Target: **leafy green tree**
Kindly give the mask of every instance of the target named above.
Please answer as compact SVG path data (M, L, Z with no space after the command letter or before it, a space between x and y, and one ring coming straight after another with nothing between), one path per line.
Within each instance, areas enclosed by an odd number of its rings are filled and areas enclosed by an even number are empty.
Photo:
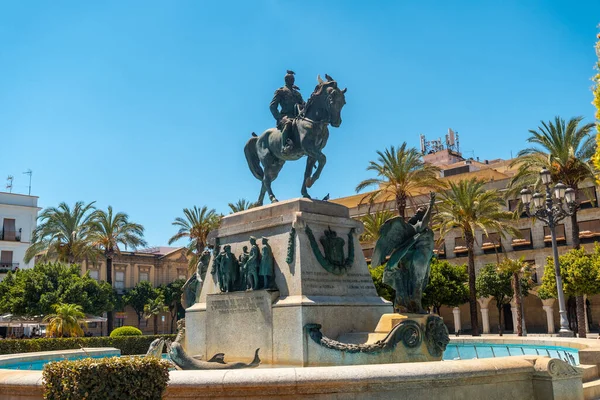
M370 213L364 216L360 219L363 223L364 228L364 232L361 236L360 240L366 242L376 242L379 237L379 233L382 226L388 219L392 218L395 214L389 210L377 211L379 212Z
M502 312L504 304L509 304L513 295L513 289L511 283L512 273L498 270L495 264L486 264L480 271L476 279L477 294L481 297L492 297L496 300L496 304L498 311L498 324L500 336L502 335L504 326L503 325Z
M440 171L439 167L424 162L420 153L414 148L408 148L405 141L399 148L391 146L383 151L377 151L378 161L370 161L367 170L376 173L377 177L364 180L357 185L356 189L357 193L371 186L376 188L373 192L367 193L360 202L368 201L371 205L377 201L394 200L400 216L405 217L405 211L408 201L414 202L412 195L442 188L442 184L438 178Z
M511 165L520 165L517 174L512 178L509 193L519 191L525 186L531 185L542 191L542 185L539 173L542 168L547 168L550 172L554 182L560 181L576 190L576 196L578 196L578 188L585 180L593 180L595 176L593 165L591 159L595 152L596 146L593 135L594 123L582 124L583 117L573 117L568 122L556 115L554 122L542 122L538 129L529 131L531 135L527 140L533 146L520 151L517 158ZM571 231L573 248L580 248L579 228L576 209L571 218ZM576 297L578 314L585 314L583 296ZM578 329L581 338L586 336L585 327L581 323Z
M524 261L524 257L517 259L513 259L505 258L498 266L499 271L506 272L511 274L511 283L516 304L517 314L517 327L516 327L518 336L523 336L523 330L522 323L523 319L522 310L522 285L520 284L522 280L526 280L527 282L531 282L531 272L529 264Z
M58 261L72 264L88 258L94 258L98 255L96 249L90 245L89 237L91 220L91 214L94 209L93 203L86 204L80 201L72 208L64 202L60 203L58 207L50 207L43 210L38 217L39 223L32 233L31 244L25 253L24 259L26 263L38 256L41 261Z
M169 245L183 238L188 238L187 251L187 255L189 259L188 267L190 271L195 270L201 255L207 245L207 238L210 231L217 229L220 223L220 216L216 214L214 209L208 210L206 206L199 208L195 205L192 209L184 208L183 211L185 218L177 217L172 225L179 227L178 232L169 239Z
M391 288L383 283L383 274L385 269L385 265L377 266L379 267L374 268L369 264L369 271L373 280L376 289L379 296L389 301L394 302L395 296L395 291Z
M575 297L600 293L600 246L596 245L592 253L587 253L583 248L571 250L559 257L560 270L563 282L563 290L566 295ZM540 298L544 299L557 297L556 283L553 258L548 256L542 280L542 284L538 292ZM581 312L577 306L578 333L580 337L585 337L585 311Z
M170 314L171 319L170 322L170 333L173 333L174 329L174 323L178 314L178 311L181 306L182 289L185 282L185 279L178 279L166 285L162 286L161 289L165 299L164 302L168 307Z
M61 303L53 305L54 313L46 316L43 321L48 322L46 331L46 335L50 337L72 337L83 336L83 330L81 327L82 320L86 317L81 306L76 304Z
M91 240L91 244L102 251L106 260L106 280L112 287L112 264L114 256L120 254L120 246L127 248L135 249L146 244L143 238L144 229L142 225L136 223L130 222L127 214L122 212L114 213L112 207L108 205L108 211L96 210L91 216L89 240ZM107 318L107 327L109 333L113 328L113 317L112 312L109 312Z
M231 211L231 213L235 213L253 208L254 204L247 200L242 198L243 199L239 199L236 203L228 203L228 205Z
M8 313L25 316L36 316L52 314L54 304L68 303L80 305L84 313L98 315L113 309L115 301L114 291L110 285L105 282L98 282L86 274L81 277L79 265L66 265L59 263L37 264L34 268L10 272L0 284L0 312Z
M514 294L512 280L513 275L512 271L507 268L500 268L495 264L486 264L480 271L477 277L476 282L477 295L481 297L492 297L496 300L496 304L498 311L498 324L501 336L503 331L502 314L503 305L510 303ZM520 280L520 290L523 295L527 295L531 285L529 280L522 278Z
M496 232L503 236L508 232L518 237L519 233L510 222L516 215L504 210L505 201L502 195L496 190L485 190L485 181L474 178L469 180L464 179L457 182L451 182L449 190L441 194L441 201L438 205L438 212L434 217L434 229L439 229L442 239L457 226L462 232L468 251L469 299L471 324L474 336L479 336L476 293L476 280L474 254L475 233L476 229L482 230L486 235L490 232Z
M140 327L142 318L146 305L151 303L154 300L160 295L160 291L153 287L151 283L147 281L141 281L123 296L125 303L133 308L137 316L138 322L138 328Z
M433 307L433 311L438 314L442 305L450 307L457 307L469 301L469 294L467 284L468 280L467 265L454 265L444 260L440 260L434 257L431 262L431 266L429 282L424 292L423 299L423 304L428 307Z
M153 318L154 330L154 334L157 335L158 333L158 317L160 313L166 312L169 310L169 306L165 304L165 299L164 295L160 289L158 289L158 296L155 298L150 300L144 307L144 314L146 319Z

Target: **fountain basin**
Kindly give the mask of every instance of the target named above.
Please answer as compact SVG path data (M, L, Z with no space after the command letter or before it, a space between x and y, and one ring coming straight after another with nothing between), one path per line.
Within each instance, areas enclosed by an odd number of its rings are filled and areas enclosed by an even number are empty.
M450 399L531 400L575 400L584 399L580 372L562 361L539 356L515 356L501 358L455 361L349 366L291 368L270 368L246 370L170 371L170 381L164 399L237 399L255 396L262 399L299 398L322 399L401 399L422 400L434 398L438 400ZM6 400L42 399L42 380L40 371L20 371L0 370L0 390Z

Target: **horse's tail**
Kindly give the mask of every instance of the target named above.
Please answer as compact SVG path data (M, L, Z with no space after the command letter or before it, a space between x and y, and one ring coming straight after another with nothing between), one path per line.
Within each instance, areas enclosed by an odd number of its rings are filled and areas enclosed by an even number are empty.
M255 133L252 133L252 137L249 139L244 148L244 151L249 168L252 173L256 179L262 181L264 176L264 172L261 166L257 151L257 144L258 138Z

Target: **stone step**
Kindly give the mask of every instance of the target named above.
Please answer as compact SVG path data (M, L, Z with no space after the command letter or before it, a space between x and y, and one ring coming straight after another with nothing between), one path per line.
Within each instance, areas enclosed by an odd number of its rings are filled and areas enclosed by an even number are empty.
M597 380L590 381L583 384L584 399L587 400L593 400L600 399L600 379L595 379Z
M582 373L582 380L584 383L592 381L600 378L598 374L598 369L597 365L579 365L578 368Z

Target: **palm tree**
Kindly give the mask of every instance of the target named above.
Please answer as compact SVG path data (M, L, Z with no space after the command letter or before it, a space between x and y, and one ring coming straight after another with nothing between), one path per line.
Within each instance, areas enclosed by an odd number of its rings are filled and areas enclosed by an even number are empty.
M395 215L392 211L385 210L372 213L370 213L360 218L364 226L364 232L361 236L360 240L366 242L375 242L379 238L379 234L381 227L388 219L392 218Z
M382 152L377 150L378 161L370 161L366 171L374 171L378 177L364 180L357 185L356 189L357 193L368 187L373 186L378 187L374 191L366 194L361 203L368 200L371 205L377 200L386 201L394 199L398 214L404 218L408 200L414 205L413 194L424 193L444 187L438 179L440 171L438 167L423 161L420 153L414 148L407 148L406 141L398 148L392 146Z
M247 200L242 198L243 199L239 199L236 203L228 203L229 208L231 209L231 213L235 213L253 208L255 205Z
M42 260L57 260L71 264L89 257L95 257L96 253L94 248L90 244L89 237L91 221L91 212L94 208L94 202L87 204L79 200L72 208L64 202L60 203L58 207L49 207L42 211L38 218L40 224L34 229L30 247L25 251L24 261L28 262L38 255Z
M596 129L597 131L596 136L596 140L597 146L595 155L593 157L593 161L595 166L598 171L600 171L600 148L598 145L600 142L600 32L597 36L598 40L595 45L596 54L598 59L596 66L596 71L592 79L594 83L593 84L593 96L594 98L592 102L596 109L595 113L595 117L597 122Z
M523 277L528 278L530 274L530 268L529 264L525 262L523 257L516 259L512 259L506 258L498 264L498 270L502 272L510 273L512 277L511 282L517 310L517 324L516 328L518 336L523 336L523 330L522 323L523 319L522 310L522 301L521 280Z
M96 210L91 217L90 235L91 244L102 251L106 260L106 282L112 285L112 264L114 256L120 254L120 246L129 247L133 249L146 245L143 236L144 229L142 225L136 223L130 222L127 214L122 212L114 213L112 207L108 205L108 211L100 210ZM112 330L113 326L112 312L107 312L107 328L109 334Z
M525 186L533 186L541 190L542 185L539 173L542 168L547 168L550 172L554 182L562 182L574 189L577 197L578 187L585 181L595 179L595 172L591 161L596 149L595 137L591 134L595 126L594 122L580 126L584 117L573 117L567 123L557 115L554 121L544 122L543 120L537 130L529 130L531 136L526 140L534 145L521 151L511 165L519 165L518 171L511 181L509 194L513 196ZM573 249L580 248L579 228L577 221L577 208L571 217ZM582 321L585 316L584 301L583 296L576 296L578 321ZM585 324L578 324L579 337L586 337Z
M47 315L44 319L45 322L49 322L46 331L46 335L52 337L70 337L83 336L83 331L80 325L85 316L83 312L82 306L77 304L63 303L53 305L54 314Z
M148 319L151 317L153 318L154 330L154 334L157 335L158 333L158 314L169 311L169 306L165 305L165 298L162 292L159 296L154 299L152 299L144 306L144 310L145 318Z
M473 178L469 180L462 180L450 183L449 190L441 194L441 201L438 205L438 212L434 217L435 228L440 230L440 237L444 237L455 228L459 228L462 232L468 252L469 297L471 324L473 331L473 336L478 336L479 332L476 297L474 253L475 233L476 229L482 230L487 236L489 232L498 232L503 238L506 231L517 236L519 232L507 222L514 218L516 214L503 210L504 200L501 194L495 190L486 190L484 181Z
M169 239L169 245L183 238L188 238L189 242L187 246L187 255L189 258L189 265L190 270L194 270L198 263L199 257L207 245L207 238L210 231L218 228L220 221L220 216L216 214L214 209L208 210L206 206L199 208L195 205L192 209L184 208L183 211L185 218L177 217L172 225L179 227L178 232Z

